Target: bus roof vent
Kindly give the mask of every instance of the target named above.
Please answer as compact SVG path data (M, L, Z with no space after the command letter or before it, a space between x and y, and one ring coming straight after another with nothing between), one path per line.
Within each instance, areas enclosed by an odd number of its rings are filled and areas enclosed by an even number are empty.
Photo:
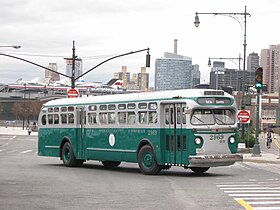
M211 90L206 90L208 91L204 91L204 95L224 95L224 91L214 90L209 91Z

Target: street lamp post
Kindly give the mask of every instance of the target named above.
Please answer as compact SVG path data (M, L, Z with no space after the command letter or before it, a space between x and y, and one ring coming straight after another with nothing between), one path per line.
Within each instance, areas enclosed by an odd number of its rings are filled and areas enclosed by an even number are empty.
M250 13L247 13L247 8L245 5L245 11L241 13L200 13L196 12L195 21L194 23L196 27L198 27L200 23L199 19L198 14L204 15L222 15L230 17L234 19L242 26L240 22L240 21L235 17L240 16L244 18L244 27L243 29L244 33L243 50L243 77L241 82L242 86L242 94L244 94L245 86L244 88L245 82L245 77L246 59L246 48L247 44L246 39L247 20L247 16L251 17ZM242 124L242 139L244 139L245 131L244 133L245 127L244 129L244 124ZM241 109L245 109L245 105L243 102L243 96L242 98L242 102ZM258 152L259 151L255 152L258 153Z

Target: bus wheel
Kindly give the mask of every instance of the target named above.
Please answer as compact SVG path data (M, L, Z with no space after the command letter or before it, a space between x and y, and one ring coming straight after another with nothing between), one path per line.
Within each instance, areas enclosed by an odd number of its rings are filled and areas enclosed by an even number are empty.
M152 149L151 146L147 145L144 145L140 150L138 154L138 164L140 169L143 174L150 175L154 175L158 174L161 170L162 169L157 163L155 159L155 157Z
M209 170L210 167L190 167L190 168L193 172L201 174L202 173L207 172L205 171Z
M62 158L64 165L68 167L72 167L82 165L83 161L79 160L75 160L77 159L75 158L71 144L68 142L67 142L63 145L62 152Z
M119 166L121 163L121 161L102 161L103 166L107 168L113 168Z

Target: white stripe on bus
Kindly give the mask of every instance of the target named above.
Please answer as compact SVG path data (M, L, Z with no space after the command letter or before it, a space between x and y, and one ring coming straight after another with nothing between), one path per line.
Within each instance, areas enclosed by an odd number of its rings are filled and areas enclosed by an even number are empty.
M87 148L87 150L96 151L103 151L118 152L123 152L136 153L136 150L127 150L117 149L113 149L99 148Z

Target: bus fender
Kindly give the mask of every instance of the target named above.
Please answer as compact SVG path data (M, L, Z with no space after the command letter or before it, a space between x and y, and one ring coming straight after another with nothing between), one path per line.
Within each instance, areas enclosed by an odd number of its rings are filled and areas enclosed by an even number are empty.
M73 148L71 140L66 136L64 137L63 138L60 145L60 158L62 161L62 149L64 144L68 142L69 142L72 148Z
M157 158L156 155L155 150L152 143L149 139L145 138L141 140L137 148L137 154L138 154L140 149L145 145L147 145L151 146L152 149L155 156L155 158ZM157 159L156 160L157 162Z

